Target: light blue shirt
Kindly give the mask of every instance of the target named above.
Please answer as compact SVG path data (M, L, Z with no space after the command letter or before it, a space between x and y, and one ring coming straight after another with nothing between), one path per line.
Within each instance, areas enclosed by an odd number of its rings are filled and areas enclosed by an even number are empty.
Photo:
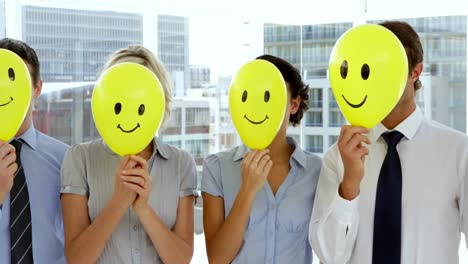
M321 159L317 156L303 150L297 146L293 139L288 137L288 143L296 148L295 149L290 160L291 170L275 195L274 195L267 181L257 194L248 221L241 248L232 263L265 263L308 264L312 263L312 250L308 240L308 230L318 178L321 167ZM202 182L202 191L211 195L224 198L225 216L227 218L241 185L242 179L240 165L244 155L249 150L246 146L242 145L225 152L207 156L204 164Z
M60 169L63 158L69 146L39 132L32 125L20 138L25 141L21 150L21 158L29 193L32 222L32 237L33 259L36 264L62 263L66 263L64 255L63 224L60 197ZM0 263L10 263L10 230L9 226L10 210L10 196L8 195L3 203L2 210L0 210Z

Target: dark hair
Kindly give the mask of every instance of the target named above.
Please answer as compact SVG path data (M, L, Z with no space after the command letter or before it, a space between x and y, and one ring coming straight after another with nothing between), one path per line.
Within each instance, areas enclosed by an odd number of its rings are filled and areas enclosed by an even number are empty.
M0 48L6 49L12 51L20 57L29 64L30 68L30 73L34 86L41 80L40 75L40 64L36 52L30 46L23 42L18 40L8 38L4 38L0 40Z
M398 38L404 47L405 48L408 60L409 72L410 75L418 63L423 62L423 49L418 35L415 31L409 24L405 22L395 21L386 21L380 24L394 33ZM415 91L421 88L422 86L419 78L414 82L414 87Z
M270 55L263 55L256 58L268 61L276 66L281 73L285 81L285 82L289 84L289 90L291 94L291 98L294 99L300 96L302 99L298 110L295 114L291 114L289 120L292 125L295 126L299 124L304 114L309 108L309 86L304 83L298 70L288 62L280 58Z

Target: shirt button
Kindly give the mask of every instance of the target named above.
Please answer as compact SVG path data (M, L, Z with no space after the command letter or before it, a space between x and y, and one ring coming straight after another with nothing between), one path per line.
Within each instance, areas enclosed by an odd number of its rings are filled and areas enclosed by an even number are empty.
M138 227L137 225L134 225L133 228L134 231L137 231Z

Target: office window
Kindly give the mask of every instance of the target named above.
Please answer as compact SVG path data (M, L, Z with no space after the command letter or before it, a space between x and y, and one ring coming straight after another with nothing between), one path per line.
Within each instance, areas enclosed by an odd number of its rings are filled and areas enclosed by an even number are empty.
M328 146L329 148L338 141L339 136L335 135L331 135L333 136L329 136L329 146Z
M346 10L346 1L341 2L340 8L325 8L330 1L322 1L315 6L315 10L302 7L310 4L306 1L289 5L268 3L269 10L280 10L278 18L273 11L252 18L251 12L229 14L204 0L197 1L198 8L185 7L178 11L146 0L122 1L101 0L96 7L92 1L79 2L55 0L33 1L0 0L0 36L20 38L32 46L39 56L44 84L43 93L33 106L34 125L41 131L68 144L76 144L99 138L92 115L91 98L95 83L109 55L121 48L135 44L143 44L155 53L170 75L173 99L171 116L165 127L158 134L164 142L188 151L195 159L199 175L206 155L229 149L242 143L233 125L229 111L228 95L230 84L235 73L241 65L263 53L279 56L297 68L306 83L310 84L309 101L310 108L304 115L301 126L289 129L289 133L307 150L322 154L338 139L339 128L347 122L335 101L328 79L328 64L331 51L336 41L342 34L367 18L372 18L371 22L378 22L395 16L411 24L420 35L424 51L424 69L421 79L423 87L417 94L417 103L426 116L462 132L466 132L467 48L467 12L457 6L447 5L439 11L437 1L428 1L409 16L405 9L390 10L391 1L359 0L355 10ZM195 260L204 254L204 238L196 236ZM197 235L201 233L201 199L198 200L195 223ZM183 2L189 6L194 4L186 0L177 0L170 3L175 6ZM466 250L462 250L460 263L467 263ZM341 9L349 12L350 16L337 16ZM194 263L208 263L206 258ZM239 3L226 0L226 5ZM456 8L458 12L452 12L450 8Z
M318 153L323 153L323 136L319 135L308 135L306 138L306 150L311 152Z

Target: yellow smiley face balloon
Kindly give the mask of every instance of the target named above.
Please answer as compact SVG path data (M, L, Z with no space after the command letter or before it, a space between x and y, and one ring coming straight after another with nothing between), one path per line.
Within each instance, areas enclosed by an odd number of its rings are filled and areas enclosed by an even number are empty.
M22 59L14 53L5 49L0 49L0 118L1 122L0 133L0 140L4 141L8 141L13 138L19 129L28 111L30 105L32 92L31 81L28 68Z
M350 124L370 128L382 121L388 115L398 102L405 88L408 76L408 64L405 50L398 38L389 30L382 26L373 24L367 24L348 30L336 43L331 53L329 69L331 85L336 100L343 114Z
M287 105L287 90L285 82L279 70L271 63L265 60L254 60L244 65L237 73L231 84L229 95L229 106L231 115L234 125L238 132L242 140L249 148L257 150L264 149L269 146L275 137L282 123Z
M152 140L160 126L164 116L165 102L164 91L157 77L148 69L144 66L134 63L120 63L106 70L98 81L93 92L92 99L92 113L98 130L104 140L110 149L121 156L139 154Z

